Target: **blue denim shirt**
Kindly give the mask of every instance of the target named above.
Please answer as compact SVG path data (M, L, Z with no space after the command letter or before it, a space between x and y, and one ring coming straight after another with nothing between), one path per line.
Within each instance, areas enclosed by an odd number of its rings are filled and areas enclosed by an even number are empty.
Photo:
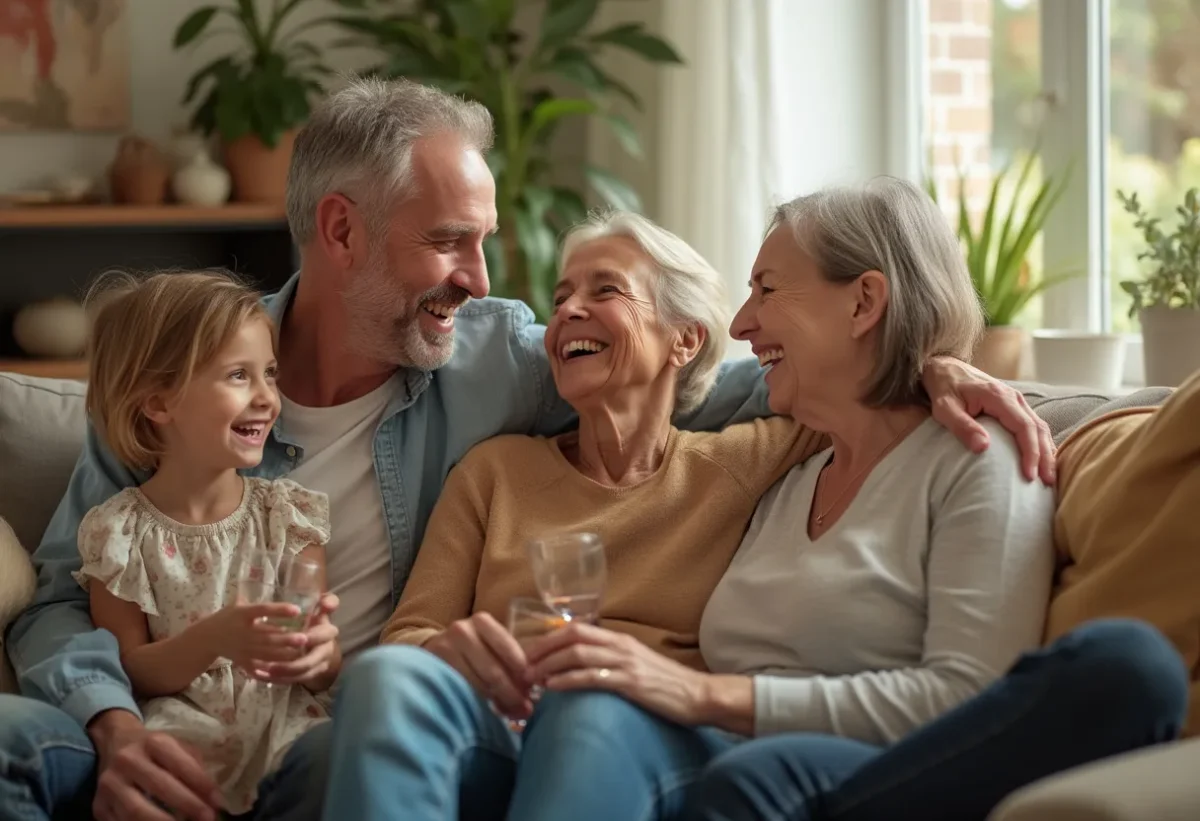
M409 575L429 517L449 469L475 444L501 433L555 435L575 423L574 411L556 394L543 344L544 327L533 323L533 313L521 302L489 298L470 302L457 313L455 351L449 363L434 372L411 370L404 373L404 389L389 404L374 437L374 458L390 540L394 607ZM118 707L140 715L121 665L115 636L91 623L87 594L70 574L81 566L76 539L79 522L88 510L123 489L146 479L120 464L88 425L84 446L66 491L33 558L40 578L34 604L13 623L7 646L23 694L57 706L85 725L99 712ZM715 389L701 408L675 421L680 427L712 431L731 422L767 415L766 391L756 359L724 364ZM286 416L281 416L266 443L262 463L246 473L272 478L287 475L304 457L301 447L288 437ZM277 293L264 298L271 316L279 324L296 286L296 274Z

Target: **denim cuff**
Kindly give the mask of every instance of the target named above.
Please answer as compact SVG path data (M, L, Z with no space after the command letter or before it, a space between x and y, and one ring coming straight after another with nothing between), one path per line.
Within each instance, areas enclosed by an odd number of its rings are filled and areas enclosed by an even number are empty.
M77 721L82 727L86 727L95 716L102 712L113 709L125 710L142 719L142 715L131 693L126 688L111 682L98 682L81 686L71 692L62 702L59 707Z

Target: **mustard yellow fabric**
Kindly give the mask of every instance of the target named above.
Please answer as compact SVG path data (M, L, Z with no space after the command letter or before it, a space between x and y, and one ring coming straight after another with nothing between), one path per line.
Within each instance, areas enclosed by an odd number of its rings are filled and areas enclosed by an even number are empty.
M1177 647L1191 673L1190 711L1186 735L1200 735L1200 376L1198 372L1158 408L1128 409L1103 416L1074 432L1059 450L1059 500L1055 522L1055 540L1061 567L1047 622L1047 641L1051 641L1090 619L1102 617L1134 617L1155 625Z

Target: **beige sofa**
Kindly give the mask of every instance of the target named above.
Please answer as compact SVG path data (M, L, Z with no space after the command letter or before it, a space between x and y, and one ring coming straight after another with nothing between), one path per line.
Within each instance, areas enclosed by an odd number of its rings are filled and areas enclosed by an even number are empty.
M24 546L34 549L65 489L82 442L84 426L84 386L78 382L44 379L0 373L0 517L8 522ZM1105 761L1055 777L1017 792L994 812L990 821L1169 821L1200 818L1200 738ZM1035 409L1049 423L1058 441L1083 420L1120 406L1160 404L1168 392L1152 388L1118 399L1090 392L1024 384L1020 386Z

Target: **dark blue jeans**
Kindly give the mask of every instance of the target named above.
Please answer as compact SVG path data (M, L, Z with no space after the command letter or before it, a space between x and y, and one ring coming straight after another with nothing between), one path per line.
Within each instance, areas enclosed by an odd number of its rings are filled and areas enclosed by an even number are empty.
M974 698L886 749L835 737L810 734L789 734L746 742L717 757L689 789L683 816L688 821L749 821L763 819L861 821L912 816L928 820L981 821L1006 795L1036 780L1091 761L1177 738L1187 711L1188 675L1179 655L1160 633L1143 623L1124 620L1101 620L1084 625L1046 648L1023 656L1004 677Z

